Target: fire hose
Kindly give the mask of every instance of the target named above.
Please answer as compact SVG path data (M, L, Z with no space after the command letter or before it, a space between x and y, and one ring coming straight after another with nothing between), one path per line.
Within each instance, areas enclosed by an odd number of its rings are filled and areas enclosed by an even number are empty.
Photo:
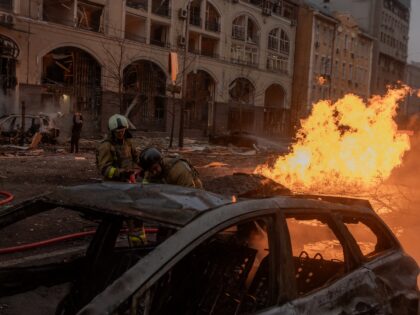
M64 241L83 237L95 234L97 230L90 230L92 231L79 232L65 235L45 240L32 243L15 246L12 247L0 248L0 254L8 254L27 250L46 246L55 244ZM159 229L155 228L145 228L145 233L157 233ZM126 229L120 232L128 232L128 230Z
M0 205L3 205L12 201L14 198L13 194L10 193L5 191L0 191L0 196L6 197L4 199L0 199Z

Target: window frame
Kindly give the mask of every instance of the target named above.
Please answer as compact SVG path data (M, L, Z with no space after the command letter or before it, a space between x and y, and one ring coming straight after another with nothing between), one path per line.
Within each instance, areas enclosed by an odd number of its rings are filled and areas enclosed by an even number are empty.
M123 302L126 302L135 299L139 300L142 296L146 296L150 295L150 289L177 264L185 257L193 251L204 242L208 240L225 229L241 222L245 223L245 222L262 217L272 217L272 219L268 229L271 233L268 233L269 246L271 255L269 263L270 263L271 282L269 287L270 293L270 305L267 305L267 308L277 306L279 301L281 287L283 287L279 282L279 275L282 268L279 263L279 233L278 229L280 228L276 209L266 209L260 213L252 212L243 214L226 220L216 225L209 229L209 228L197 238L190 243L181 251L169 259L165 265L155 274L146 281L127 299Z
M397 250L401 249L401 246L397 239L392 235L392 233L382 220L377 216L370 214L362 214L358 212L339 212L336 214L337 220L339 225L342 225L342 228L354 252L357 257L358 263L360 267L363 264L388 255L391 254ZM355 238L344 222L344 217L357 217L362 224L366 225L377 238L379 244L379 238L377 237L383 236L390 245L389 248L379 252L372 255L367 256L363 254ZM365 224L367 220L370 224ZM370 225L371 223L374 227Z
M351 241L349 244L349 236L344 226L338 221L334 210L311 209L297 208L290 208L283 211L282 216L282 220L284 220L285 230L286 235L282 236L287 238L288 243L286 258L288 260L287 265L288 266L287 271L289 274L289 279L294 283L293 288L293 294L289 301L309 296L324 289L332 283L328 281L323 285L302 295L299 295L295 279L296 272L293 260L293 256L291 238L288 228L286 218L296 218L308 216L312 217L314 219L321 218L321 217L325 218L325 222L334 234L342 246L345 266L345 274L333 280L335 282L340 280L355 271L360 265L360 261L355 248Z

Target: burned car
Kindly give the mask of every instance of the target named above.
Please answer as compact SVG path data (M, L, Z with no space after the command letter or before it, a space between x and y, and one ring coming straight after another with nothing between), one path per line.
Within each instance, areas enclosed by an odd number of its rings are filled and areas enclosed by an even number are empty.
M51 119L48 115L25 115L24 124L24 137L31 138L35 133L40 132L42 135L42 141L47 143L54 142L59 135L59 129L55 127ZM22 115L16 114L12 114L0 118L0 135L3 141L11 143L17 143L20 139L22 135Z
M66 188L3 210L0 214L0 303L2 314L255 314L417 314L419 297L417 285L418 264L406 254L393 234L375 213L367 201L347 198L292 195L259 199L235 200L205 191L167 185L150 185L115 183L101 183ZM131 226L144 227L147 236L138 245L130 241Z

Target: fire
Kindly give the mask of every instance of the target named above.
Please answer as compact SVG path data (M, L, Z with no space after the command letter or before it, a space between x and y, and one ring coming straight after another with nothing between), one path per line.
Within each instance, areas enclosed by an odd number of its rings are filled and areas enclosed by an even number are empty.
M263 165L257 167L256 172L274 180L296 191L307 191L329 193L357 192L361 189L369 189L374 187L390 176L392 170L401 164L404 153L410 149L409 138L407 134L397 133L397 126L394 120L399 102L411 91L406 85L399 88L389 90L385 96L373 96L366 105L357 95L348 94L336 102L322 101L314 104L311 115L306 119L302 121L302 126L296 136L296 142L292 145L290 154L278 157L273 166Z
M318 84L320 85L324 85L327 81L323 76L319 76L318 79Z

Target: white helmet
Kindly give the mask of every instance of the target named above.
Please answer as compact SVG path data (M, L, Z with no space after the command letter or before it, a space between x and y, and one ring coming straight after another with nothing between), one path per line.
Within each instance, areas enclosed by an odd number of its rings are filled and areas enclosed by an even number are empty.
M117 129L125 128L129 128L129 123L126 117L117 113L109 118L108 126L110 131L113 131Z

